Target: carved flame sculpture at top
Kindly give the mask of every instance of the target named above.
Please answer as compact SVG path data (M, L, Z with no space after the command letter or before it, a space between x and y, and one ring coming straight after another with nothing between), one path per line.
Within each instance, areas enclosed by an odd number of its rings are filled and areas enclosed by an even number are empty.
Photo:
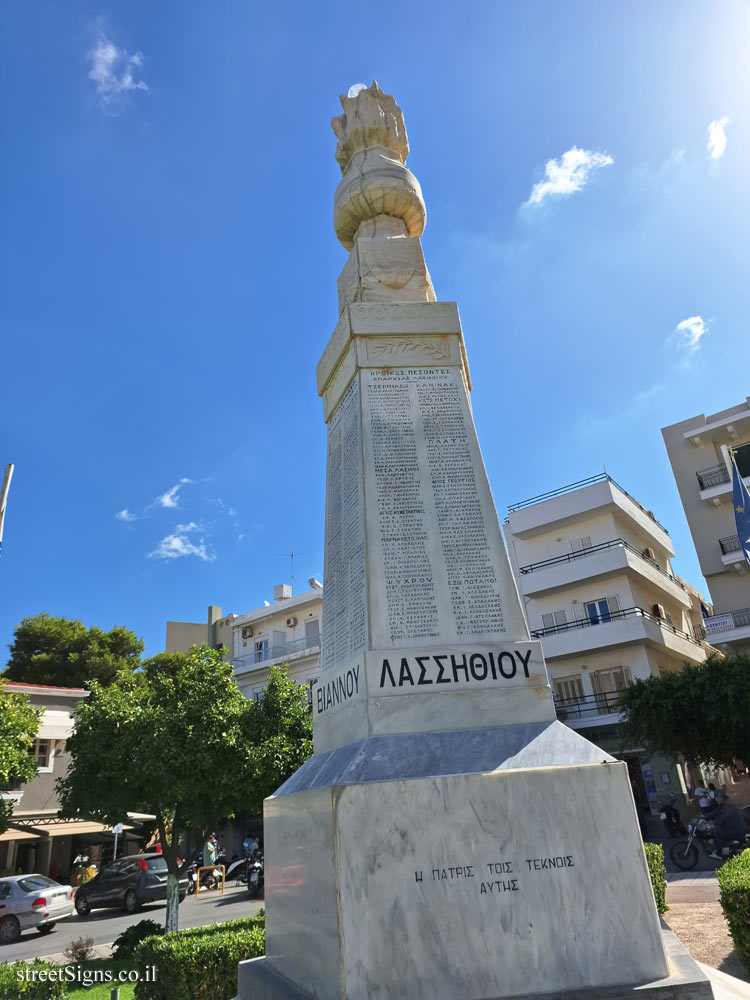
M372 86L361 90L353 97L341 95L340 100L345 113L332 119L332 128L338 139L336 157L343 175L334 198L334 226L338 239L347 250L354 251L339 281L339 303L342 310L349 301L434 301L435 297L419 241L425 227L426 211L419 182L404 164L410 151L402 112L392 97L384 93L374 80Z

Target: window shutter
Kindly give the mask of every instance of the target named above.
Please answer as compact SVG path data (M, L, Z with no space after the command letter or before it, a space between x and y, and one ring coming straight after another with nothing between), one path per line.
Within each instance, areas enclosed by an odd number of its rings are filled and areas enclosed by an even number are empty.
M542 621L544 629L553 628L555 624L554 615L549 613L542 615Z
M554 617L555 625L563 625L567 623L566 610L562 609L554 612Z
M570 542L571 552L581 551L581 539L571 539Z
M606 597L607 602L610 614L611 614L620 610L619 599L617 595L611 595Z
M592 546L592 541L590 536L585 536L580 539L582 549L591 548Z

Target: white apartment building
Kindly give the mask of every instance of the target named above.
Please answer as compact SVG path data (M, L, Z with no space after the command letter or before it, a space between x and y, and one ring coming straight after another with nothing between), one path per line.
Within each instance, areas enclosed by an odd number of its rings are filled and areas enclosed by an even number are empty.
M714 414L697 416L663 428L662 433L677 486L699 560L714 606L714 616L705 621L711 642L726 651L750 648L750 569L744 559L737 534L733 508L731 478L721 450L723 444L732 449L739 471L750 487L750 396L744 402Z
M652 514L605 473L511 506L505 526L506 543L532 636L541 639L559 718L608 751L627 759L636 794L654 810L662 794L681 791L677 771L669 762L655 760L641 747L622 754L616 724L621 720L617 708L618 693L633 680L672 671L704 660L708 650L696 610L696 593L672 573L673 546L667 531Z
M302 685L313 686L320 661L320 627L323 591L319 583L307 592L294 596L289 585L284 584L274 587L274 602L240 615L232 614L222 617L220 606L209 606L207 623L167 621L167 650L188 651L192 644L206 641L214 648L226 647L226 658L233 664L235 680L247 698L258 698L266 686L269 666L286 663L290 677Z

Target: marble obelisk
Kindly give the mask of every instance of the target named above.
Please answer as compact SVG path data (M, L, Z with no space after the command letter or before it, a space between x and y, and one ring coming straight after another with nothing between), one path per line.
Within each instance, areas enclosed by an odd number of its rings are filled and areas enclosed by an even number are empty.
M375 84L341 99L344 114L333 120L342 179L335 196L334 230L350 255L338 282L340 317L316 371L328 432L321 676L313 691L315 755L265 803L267 957L240 964L240 998L274 998L454 1000L491 998L632 996L709 998L712 990L693 962L680 973L692 992L658 992L680 989L656 913L626 767L557 721L540 645L529 638L477 440L469 399L471 383L456 303L437 301L420 244L426 213L419 184L405 164L409 151L403 116L394 100Z

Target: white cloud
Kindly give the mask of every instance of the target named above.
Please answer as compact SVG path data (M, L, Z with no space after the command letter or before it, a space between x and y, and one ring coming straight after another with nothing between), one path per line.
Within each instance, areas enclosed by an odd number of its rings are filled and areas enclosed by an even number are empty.
M700 341L703 336L708 330L708 326L701 316L692 316L678 323L673 335L676 339L676 344L678 348L691 353L700 348Z
M188 556L196 556L204 561L211 561L215 558L213 553L207 548L205 537L199 537L194 541L189 536L195 533L200 533L204 530L201 525L195 522L191 522L187 524L178 524L173 532L161 539L155 550L149 553L149 557L164 559L175 559Z
M126 508L124 508L116 513L115 516L118 519L127 523L133 522L137 519L137 515L136 515L131 512Z
M719 159L723 156L726 149L727 139L725 128L730 122L729 116L722 116L720 119L712 121L708 127L708 141L707 146L708 158L715 160Z
M179 505L179 492L182 485L192 483L191 479L183 477L178 483L169 489L163 494L157 497L154 502L164 508L177 508Z
M142 68L143 58L140 52L130 54L124 49L120 49L100 31L95 44L88 54L91 66L88 76L95 83L97 96L105 107L125 99L129 93L139 90L147 91L148 87L144 80L135 79Z
M574 146L563 154L560 158L547 161L543 180L534 185L526 205L539 205L550 195L567 195L580 191L587 182L593 169L613 164L613 158L607 154L578 148Z

